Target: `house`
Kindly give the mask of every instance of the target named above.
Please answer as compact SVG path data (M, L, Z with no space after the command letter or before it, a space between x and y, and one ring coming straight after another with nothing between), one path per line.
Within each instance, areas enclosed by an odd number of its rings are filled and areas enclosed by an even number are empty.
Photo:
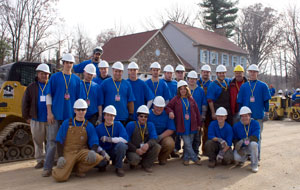
M136 62L140 66L139 73L149 73L150 69L149 70L150 64L156 61L160 63L163 69L164 65L170 64L175 67L179 64L183 64L186 68L186 69L191 70L192 66L187 63L187 62L177 55L164 36L160 29L150 31L121 36L110 39L103 47L104 52L101 58L107 61L111 65L117 61L121 61L124 65L124 70L123 77L128 78L127 68L128 64L132 61ZM111 73L111 69L109 72Z
M215 70L218 64L222 64L226 66L228 71L227 74L228 78L233 76L233 70L236 65L241 64L245 69L247 65L247 59L248 53L236 45L231 41L219 32L219 33L206 30L182 24L171 21L169 21L160 29L177 54L190 65L198 72L200 72L201 66L205 64L209 64L212 69L212 81L216 78Z

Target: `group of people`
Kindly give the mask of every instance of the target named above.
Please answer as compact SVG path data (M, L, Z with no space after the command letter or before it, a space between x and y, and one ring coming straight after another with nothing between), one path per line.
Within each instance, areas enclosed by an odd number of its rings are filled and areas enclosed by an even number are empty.
M54 73L49 79L50 71L47 64L41 64L36 68L37 74L36 81L28 86L24 94L22 109L23 116L30 124L37 162L35 168L43 168L42 176L47 177L52 175L56 181L66 181L73 171L79 177L83 177L89 169L96 167L101 171L105 171L110 162L114 165L117 176L121 177L125 175L123 167L124 162L128 163L132 170L140 165L147 172L152 172L152 166L157 159L160 165L165 165L170 157L179 157L179 151L183 148L183 165L188 166L192 160L196 165L202 165L199 148L203 149L201 154L209 157L209 167L215 167L217 163L230 164L235 161L241 165L250 157L252 172L257 172L260 158L261 134L263 130L263 121L268 119L269 102L271 98L268 86L257 78L259 71L257 65L250 65L248 69L248 79L246 79L244 68L239 65L234 68L234 79L226 78L227 68L223 65L219 65L216 69L217 80L210 81L211 68L208 64L201 67L201 77L194 71L189 72L185 81L185 67L179 64L175 69L170 65L166 65L163 69L163 78L160 78L161 66L157 61L150 65L151 79L144 81L138 78L139 65L132 61L128 66L128 80L122 78L124 67L121 62L115 62L112 66L112 76L108 75L109 64L100 58L103 52L102 47L96 47L93 52L93 58L76 65L74 57L70 54L63 55L62 60L63 67L61 72ZM77 75L72 72L83 73L83 81ZM43 146L47 140L45 157ZM172 80L175 72L176 80ZM56 163L56 168L52 169Z

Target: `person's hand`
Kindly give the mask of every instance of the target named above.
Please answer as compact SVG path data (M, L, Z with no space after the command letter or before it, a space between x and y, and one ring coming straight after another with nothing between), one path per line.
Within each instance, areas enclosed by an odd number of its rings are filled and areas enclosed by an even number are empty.
M102 116L99 116L95 124L97 126L101 124L102 122Z
M143 152L147 152L147 151L149 148L149 144L147 143L145 143L141 148Z
M142 155L144 154L144 151L140 148L136 150L136 153L141 156Z
M235 148L238 152L240 150L244 142L244 140L242 139L235 144Z
M99 153L102 157L108 161L110 160L110 157L105 150L101 150Z
M174 113L172 111L171 113L170 111L169 116L170 119L174 119L175 117Z
M96 162L97 156L95 151L94 150L90 150L88 153L88 155L86 159L86 161L90 164L92 164Z
M48 113L47 116L48 125L49 124L53 124L54 122L54 115L52 113Z
M66 163L66 161L64 157L59 157L59 158L57 162L57 168L61 169L64 168L64 167Z
M103 136L99 139L104 143L107 142L112 143L112 138L111 137Z

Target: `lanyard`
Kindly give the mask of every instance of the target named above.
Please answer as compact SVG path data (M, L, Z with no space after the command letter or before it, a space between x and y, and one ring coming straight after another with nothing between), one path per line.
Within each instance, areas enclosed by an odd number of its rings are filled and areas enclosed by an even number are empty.
M112 133L111 134L109 133L106 125L104 124L106 131L110 138L111 136L112 138L113 134L114 124L112 126Z
M197 88L197 85L195 89L191 89L191 91L192 97L194 93Z
M224 79L224 82L226 87L223 86L219 80L218 78L217 81L223 89L225 89L226 92L228 88L226 81Z
M181 98L183 102L186 109L186 112L188 112L189 104L188 98L187 101L187 105L185 102L183 98Z
M159 79L156 87L156 89L153 81L152 79L151 79L154 89L155 95L156 97L156 93L159 85Z
M248 139L249 129L250 131L250 127L251 121L248 126L248 130L246 130L246 126L244 124L244 129L247 137Z
M240 89L238 85L237 81L235 81L237 89L238 89L238 93ZM243 81L242 86L244 83L244 78Z
M144 143L145 134L147 126L147 124L146 122L143 132L140 124L138 121L138 123L140 131L141 139L142 137L142 142Z
M88 97L91 87L91 82L90 80L89 84L90 82L89 89L87 90L85 82L85 80L83 80L84 85L87 96L87 100L88 98Z
M80 126L81 128L84 124L85 122L85 118L84 121L83 121L81 126ZM76 125L75 118L74 119L74 126L77 127Z
M48 79L45 84L43 90L41 87L38 81L38 84L40 89L42 93L42 97L43 96L43 92L48 82Z
M201 78L200 83L201 81L201 87L203 88L209 80L207 80L204 84Z
M255 83L253 90L251 87L251 85L250 81L248 81L249 83L250 89L253 97L254 95L253 94L257 83L257 79Z
M62 72L64 79L67 93L68 91L68 86L69 86L72 74L70 76L68 84L67 84L65 76L63 72Z
M113 81L117 91L118 96L119 94L119 92L122 80L121 80L118 88L113 78Z

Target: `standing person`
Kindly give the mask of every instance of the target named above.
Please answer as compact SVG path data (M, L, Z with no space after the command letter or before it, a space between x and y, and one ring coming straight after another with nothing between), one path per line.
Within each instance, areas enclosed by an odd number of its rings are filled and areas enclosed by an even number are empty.
M234 124L239 121L239 107L237 101L238 92L239 92L241 85L248 81L247 80L244 76L244 69L241 65L237 65L234 69L234 78L230 83L230 100L231 112L233 116L233 124Z
M172 99L166 107L166 111L169 115L170 120L175 118L176 130L177 134L182 137L184 143L184 147L183 164L188 167L189 163L190 159L198 165L201 165L200 159L198 158L193 149L192 144L195 135L201 128L201 115L198 108L197 104L192 97L190 90L187 83L182 80L178 82L177 89L177 96Z
M251 119L251 110L247 107L245 106L240 109L240 113L241 120L234 125L233 130L234 135L233 140L235 144L234 156L234 160L242 164L248 159L249 155L250 155L251 162L251 166L252 170L254 173L258 172L258 143L259 139L260 129L259 123L255 120Z
M102 103L103 107L105 107L109 105L113 105L115 107L119 114L116 116L115 120L120 122L125 126L128 121L133 120L134 120L133 116L134 110L134 104L135 98L130 83L126 80L122 79L122 76L124 68L123 64L120 62L115 62L112 67L113 77L106 80L102 82L101 87ZM102 112L98 114L102 117Z
M258 157L260 161L260 150L262 137L263 127L263 122L268 120L269 118L269 101L271 98L268 87L265 83L259 80L258 79L258 75L259 69L257 65L253 64L249 66L248 70L249 78L248 82L243 84L241 87L239 92L237 101L239 105L239 107L247 106L251 110L252 114L252 118L258 121L260 126L259 152L259 156Z
M171 98L170 92L168 86L164 80L163 79L159 79L159 75L161 70L161 67L159 63L157 62L153 62L150 66L150 70L152 77L152 78L147 80L146 83L149 87L153 93L155 97L158 96L162 96L166 101L168 103Z
M109 65L105 60L101 60L99 64L98 65L99 70L100 74L98 77L93 78L93 81L99 85L100 86L102 82L106 79L111 78L111 77L108 73L109 69Z
M172 80L173 75L174 71L174 68L170 65L166 65L164 68L164 80L167 84L168 85L171 97L171 99L176 96L177 92L177 82L176 80Z
M227 111L225 108L221 107L219 108L218 108L216 112L217 120L211 122L211 123L208 130L208 140L205 145L205 149L207 154L209 158L209 163L208 167L213 168L216 166L216 161L221 162L225 165L231 164L233 160L233 152L231 148L233 135L232 127L225 121L227 116Z
M230 87L229 85L230 81L226 76L227 68L223 65L219 65L216 69L217 79L209 85L208 91L207 94L207 99L211 112L212 119L214 120L218 119L216 117L215 110L216 110L220 107L224 107L227 111L228 115L227 116L227 121L231 126L232 124L232 119L230 103Z
M100 86L91 80L93 79L93 78L96 74L96 68L93 64L89 64L85 66L83 76L84 74L84 78L81 82L80 93L80 98L84 99L87 103L88 107L87 112L85 116L85 118L95 126L97 121L101 121L102 119L99 114L99 110L102 108L100 104L101 104L101 98L102 98L98 93L100 90Z
M174 120L170 119L164 109L166 105L164 100L162 96L157 96L154 100L153 105L153 109L150 110L148 121L154 123L155 127L158 137L157 142L161 145L161 149L158 156L158 160L160 165L164 165L167 163L167 159L172 151L174 150L175 144L174 139L173 141L172 135L176 130L174 122Z
M207 102L204 90L200 87L197 85L197 81L198 77L196 72L194 71L190 71L188 74L187 79L188 77L188 86L191 91L192 96L196 102L198 106L199 111L202 117L202 123L203 121L204 123L207 110ZM199 148L201 144L201 130L200 130L194 135L193 144L192 142L193 149L197 156L199 155Z
M49 81L48 88L46 94L47 116L47 120L49 125L48 130L48 137L46 157L43 174L41 175L44 177L50 177L52 169L56 150L56 145L55 140L57 132L59 128L63 121L67 119L72 118L74 114L73 105L75 101L79 98L80 90L80 80L78 76L72 73L73 63L74 65L75 60L72 54L66 54L62 56L63 68L62 72L58 72L52 75Z
M37 76L34 82L27 87L25 92L23 96L22 105L22 116L30 125L32 137L35 149L35 159L37 160L37 164L35 166L36 169L43 168L45 155L44 154L44 143L46 139L48 125L47 122L47 115L46 98L45 89L47 88L50 71L49 66L46 64L42 63L36 68Z
M85 177L86 172L91 169L99 163L104 158L96 153L97 149L99 145L99 142L94 126L89 122L85 119L85 116L88 106L85 100L79 98L74 104L73 109L74 107L75 116L74 118L66 119L62 124L58 131L56 139L57 145L57 152L59 157L58 161L57 166L53 171L53 177L56 181L61 182L67 181L72 171L75 171L77 177Z
M137 119L137 116L136 112L137 108L141 106L142 105L147 105L148 109L149 108L153 105L152 104L154 97L154 95L146 83L140 79L138 79L138 73L139 69L138 65L134 62L131 62L128 66L128 75L130 77L126 80L131 84L133 92L133 93L135 97L134 106L134 119Z
M154 124L148 121L149 111L148 106L142 105L137 109L138 116L138 120L129 122L126 127L127 133L129 138L127 156L128 161L131 169L134 169L140 162L142 167L146 172L151 173L153 172L152 167L154 162L157 158L161 148L157 141L157 135Z
M269 91L271 96L274 96L276 92L276 91L272 84L270 84L269 87Z
M111 106L108 106L103 110L104 114L104 123L101 124L96 127L96 131L99 139L100 139L100 148L101 146L100 152L103 147L103 149L109 156L115 166L116 169L115 169L117 176L122 177L125 175L125 171L123 169L123 159L125 158L126 152L128 148L127 144L128 140L128 136L124 126L119 122L114 120L117 114L117 112L114 106L110 105ZM99 170L101 171L105 171L106 166L109 165L109 160L102 160L99 165Z
M296 91L292 96L292 100L295 101L300 99L300 88L297 88Z
M181 80L185 80L185 76L186 72L185 71L185 67L182 65L178 65L175 69L175 73L177 82L179 82Z
M83 73L84 71L85 66L89 64L95 64L93 65L97 68L98 64L99 63L101 59L100 60L102 53L103 55L103 51L102 47L99 46L99 47L94 48L93 52L93 56L92 59L88 60L86 60L78 64L73 67L75 73ZM99 69L98 68L96 72L97 73L97 77L101 76L100 75Z

